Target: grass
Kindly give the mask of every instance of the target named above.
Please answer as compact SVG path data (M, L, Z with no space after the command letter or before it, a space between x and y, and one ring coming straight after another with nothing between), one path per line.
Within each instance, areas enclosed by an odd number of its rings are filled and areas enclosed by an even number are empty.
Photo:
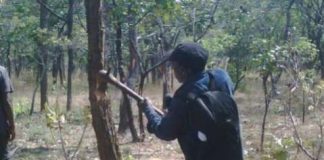
M245 160L265 160L272 159L303 160L308 158L298 149L292 139L293 131L292 126L286 114L284 114L282 101L288 98L283 94L281 99L273 100L269 112L266 129L264 152L260 152L260 142L261 122L264 110L262 87L259 79L253 78L248 81L243 90L239 90L235 95L240 114ZM15 91L13 95L13 107L16 119L17 137L15 141L11 144L11 148L19 147L14 155L14 159L21 160L41 160L45 159L52 160L60 160L64 158L59 137L59 133L57 129L52 129L47 126L46 113L39 113L39 92L36 99L35 113L31 116L28 115L31 102L31 96L34 86L32 78L29 74L19 79L14 79L14 83ZM66 96L66 92L65 88L60 86L50 87L49 94L49 101L48 106L54 108L59 108L57 113L65 115L66 122L63 125L62 131L66 148L68 153L72 154L75 150L80 138L86 120L90 112L86 107L89 106L86 77L77 74L73 79L73 96L72 111L68 113L65 112ZM129 160L147 160L168 159L179 160L184 158L176 141L167 142L159 140L153 135L147 133L145 142L141 143L130 143L131 137L129 133L123 136L119 135L120 147L124 159ZM306 118L306 123L301 124L300 104L300 100L293 102L294 113L294 117L298 123L298 128L306 148L315 153L318 143L319 127L316 125L317 121L312 111L308 111ZM77 158L80 159L98 159L95 134L90 124L86 131L83 143ZM156 106L161 106L161 85L147 85L144 91L144 96L148 96ZM118 123L118 113L120 92L113 87L109 87L109 94L115 122ZM322 112L323 108L316 110L320 117L324 117ZM134 110L135 118L137 117L136 104ZM300 95L295 96L300 99Z

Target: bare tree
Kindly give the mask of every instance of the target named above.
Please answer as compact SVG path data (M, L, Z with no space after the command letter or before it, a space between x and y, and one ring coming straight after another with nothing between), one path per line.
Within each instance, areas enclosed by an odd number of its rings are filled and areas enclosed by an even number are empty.
M72 75L74 68L73 60L74 58L74 53L73 44L68 44L68 67L67 92L67 111L71 110L72 98ZM73 22L74 0L69 0L69 8L67 16L67 36L68 38L71 42L72 43L73 37L72 38Z
M39 42L39 60L40 58L39 67L39 71L38 78L40 78L40 85L41 103L41 111L43 111L45 110L45 106L47 102L47 86L48 88L47 79L47 72L48 54L48 50L46 44L43 43L45 42ZM48 24L49 16L48 11L45 7L44 5L40 5L40 29L44 29L48 28ZM41 3L46 5L47 4L47 0L41 0Z

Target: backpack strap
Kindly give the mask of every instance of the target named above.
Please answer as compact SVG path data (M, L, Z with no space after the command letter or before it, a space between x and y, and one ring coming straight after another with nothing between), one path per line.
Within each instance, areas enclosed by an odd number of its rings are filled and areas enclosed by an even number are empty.
M206 105L205 103L197 94L193 93L189 93L188 95L188 99L192 101L197 103L198 105L208 116L210 118L214 121L215 121L215 117L214 116L210 110Z

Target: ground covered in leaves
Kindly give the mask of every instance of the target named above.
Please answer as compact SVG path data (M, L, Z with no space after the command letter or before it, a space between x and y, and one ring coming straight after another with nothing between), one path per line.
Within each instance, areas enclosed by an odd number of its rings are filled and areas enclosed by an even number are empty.
M76 87L73 92L73 110L69 113L64 112L65 101L64 90L55 88L50 91L49 107L54 111L60 113L65 113L64 116L60 116L62 122L61 127L61 133L57 126L49 127L47 115L48 111L39 114L37 104L33 116L28 115L31 99L31 94L32 88L26 82L14 81L16 91L13 96L13 102L16 115L16 127L17 136L14 142L10 143L10 147L13 159L22 160L41 160L82 159L86 160L91 159L99 159L96 146L96 140L93 129L87 115L88 97L87 88L84 84ZM293 137L295 131L289 117L285 112L280 99L273 100L267 119L265 139L263 153L260 149L261 126L264 110L264 101L260 79L251 79L250 83L241 91L236 92L235 97L239 107L241 122L243 146L245 159L250 160L260 159L264 160L277 159L290 159L303 160L307 158L303 151L296 146ZM183 156L179 147L176 141L167 142L159 140L154 135L146 134L145 142L133 143L129 132L123 135L118 135L121 151L124 159L129 160L182 160ZM306 149L311 153L315 155L319 146L320 127L313 120L319 117L324 117L321 107L317 113L317 117L310 113L306 117L305 123L301 124L301 118L300 113L297 108L293 118L297 125L298 130ZM161 103L161 88L154 86L148 86L145 90L144 94L151 98L158 107ZM115 123L117 128L118 124L118 109L120 92L110 87ZM83 135L82 142L79 141ZM319 157L323 158L321 153Z

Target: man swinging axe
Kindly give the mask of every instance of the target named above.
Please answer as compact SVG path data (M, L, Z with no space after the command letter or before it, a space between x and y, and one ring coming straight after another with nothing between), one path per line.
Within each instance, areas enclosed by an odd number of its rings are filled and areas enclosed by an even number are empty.
M147 127L148 131L154 134L160 139L169 141L177 139L184 154L186 160L243 160L240 131L239 118L236 104L232 97L233 89L233 85L227 73L223 70L205 71L204 70L208 57L207 51L198 44L194 43L182 43L177 46L165 60L170 61L176 78L182 84L175 92L173 98L169 100L170 104L167 104L168 112L163 115L149 100L141 97L137 98L139 105L143 110L148 120Z

